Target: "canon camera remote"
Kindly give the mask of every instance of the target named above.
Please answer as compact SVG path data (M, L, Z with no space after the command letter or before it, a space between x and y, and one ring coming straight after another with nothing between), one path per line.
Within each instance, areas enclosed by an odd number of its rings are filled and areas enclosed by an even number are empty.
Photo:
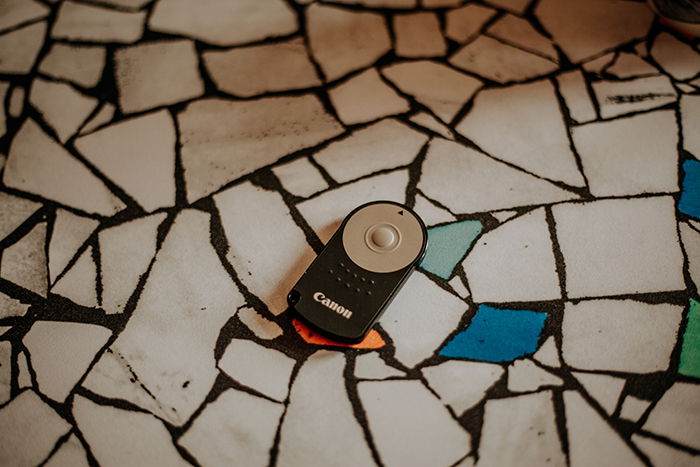
M309 326L331 339L352 343L361 341L381 315L423 256L427 245L427 233L424 223L412 210L401 204L388 201L376 201L359 206L348 215L322 251L308 268L288 295L289 304Z

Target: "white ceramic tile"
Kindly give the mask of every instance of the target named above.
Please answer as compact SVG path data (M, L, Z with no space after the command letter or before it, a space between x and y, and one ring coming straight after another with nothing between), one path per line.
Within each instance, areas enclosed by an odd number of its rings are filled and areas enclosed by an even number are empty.
M97 46L76 46L60 43L54 43L48 53L43 59L39 67L39 71L44 74L55 78L68 80L86 88L90 88L96 85L102 77L102 73L105 65L106 48Z
M300 203L297 206L301 214L320 239L325 244L336 230L343 218L355 208L367 202L377 200L385 200L405 203L405 192L408 181L408 175L406 170L398 170L386 174L378 175L347 184Z
M69 211L62 209L57 209L54 222L51 231L51 236L48 247L48 265L50 284L53 284L58 275L62 273L70 261L92 233L97 227L99 223L97 220L77 215Z
M666 437L683 445L688 446L696 450L700 448L700 428L697 423L697 415L700 408L700 388L697 384L681 382L675 382L658 402L652 411L643 427L644 430Z
M403 92L413 96L419 102L427 107L446 123L450 122L483 84L477 79L459 72L445 65L435 62L422 60L397 63L382 69L382 74L391 81Z
M210 243L210 216L199 211L185 210L178 215L157 256L137 305L127 325L111 346L112 354L104 354L88 375L83 385L96 393L112 398L121 398L148 410L177 426L182 425L200 405L210 390L218 374L214 358L214 348L221 328L245 301L225 270Z
M461 300L452 294L439 287L422 273L414 272L407 280L400 294L395 297L380 320L382 327L389 335L394 343L395 350L394 357L407 367L413 367L432 355L458 325L468 306ZM425 312L431 310L430 314Z
M125 205L96 177L79 161L45 133L35 121L28 119L19 130L12 143L6 165L3 171L3 181L7 186L31 193L87 212L110 216L123 209Z
M642 452L648 456L653 465L663 465L679 467L692 467L697 464L697 456L675 449L670 446L652 438L642 436L637 434L633 434L631 440Z
M683 142L683 148L692 154L697 158L700 158L700 132L696 131L700 123L700 96L683 95L680 100L680 106L681 122Z
M46 223L42 222L37 224L21 239L3 251L0 267L0 277L32 291L46 298L48 284L45 251L46 229Z
M508 390L515 393L536 391L545 386L560 386L564 383L559 377L537 366L532 360L526 359L518 359L509 365L508 370L507 386Z
M26 23L41 19L47 16L50 11L45 5L35 0L5 0L0 7L0 30L8 29Z
M284 332L280 326L273 321L269 320L258 313L253 309L249 307L243 307L238 311L237 315L240 321L250 329L258 338L266 340L271 340L281 336Z
M452 222L457 220L456 217L446 210L437 206L420 194L417 194L415 200L415 204L412 209L418 214L425 224L426 226L430 226L447 222Z
M533 359L544 365L549 367L558 368L561 366L561 362L557 345L553 336L549 336L545 341L533 355Z
M303 197L307 197L313 194L328 188L328 183L317 168L307 158L303 157L281 165L276 166L272 169L275 175L280 181L285 190L296 196Z
M112 334L110 330L101 326L90 324L53 321L36 321L21 340L29 353L32 367L36 375L39 391L57 402L63 402L77 382L81 379L90 364L98 352L104 345Z
M81 94L68 84L53 82L38 78L33 83L30 90L29 101L39 112L43 118L55 131L60 141L64 142L74 135L83 123L98 105L97 99Z
M623 79L628 78L658 74L658 70L640 57L638 55L626 52L620 52L613 63L608 67L606 68L606 72Z
M459 276L455 275L448 283L458 296L464 299L468 298L470 295L470 293Z
M450 465L456 463L470 451L470 435L454 420L446 409L440 402L421 382L412 380L402 381L366 381L358 383L358 391L379 456L386 465L394 466L405 465Z
M700 54L689 45L682 42L666 32L661 32L655 39L651 47L650 52L653 59L660 65L662 69L668 73L676 80L686 80L694 77L700 73Z
M545 29L552 35L554 40L575 64L603 51L645 36L655 16L646 5L632 2L617 2L611 3L606 0L590 0L586 2L575 0L543 0L536 5L535 13Z
M446 139L454 140L454 134L451 129L439 121L429 113L425 112L419 112L408 118L411 122L424 128L432 131Z
M582 385L585 390L608 414L612 414L616 408L622 391L625 385L625 380L620 378L602 374L598 374L578 372L572 372L572 374Z
M398 56L411 58L444 56L447 51L447 45L442 35L438 17L435 13L429 12L417 12L419 13L398 14L393 16L393 29L396 39L395 52Z
M77 304L82 306L96 308L98 305L98 299L96 291L97 277L97 272L96 265L93 258L93 248L90 246L81 254L71 268L67 270L63 276L52 286L51 293L65 297Z
M346 363L343 353L320 350L308 357L295 379L291 388L290 401L280 431L280 440L277 465L281 467L294 466L307 463L311 460L318 465L370 465L374 463L362 429L355 418L352 406L347 394L343 374Z
M207 69L218 89L236 96L248 97L266 93L308 88L322 84L308 56L306 46L301 38L296 38L289 41L238 48L227 50L215 50L207 51L202 54Z
M296 361L277 350L264 347L252 341L239 339L233 339L229 344L218 362L218 367L225 373L240 384L247 386L275 400L282 402L287 397L291 375L295 365Z
M619 435L595 410L588 405L579 393L570 390L563 393L565 406L566 422L569 444L569 461L572 466L596 465L601 466L640 466L645 465L634 453L631 449Z
M184 101L203 95L204 85L198 69L199 65L198 58L193 42L188 40L177 40L175 41L155 41L118 49L114 54L115 74L119 92L119 106L123 112L130 113Z
M650 304L629 300L592 300L576 303L566 302L562 326L562 359L572 367L577 369L619 371L631 373L648 373L664 371L669 367L671 354L675 345L683 310L682 306L667 304Z
M109 102L105 102L95 114L84 125L79 132L80 136L89 133L98 128L110 122L114 116L117 107Z
M108 228L99 232L100 262L102 285L102 308L109 314L120 313L124 311L126 304L142 276L146 271L156 253L156 238L158 228L165 218L167 214L160 213Z
M352 11L342 8L314 3L306 9L307 31L312 55L319 64L327 80L334 80L352 71L357 70L372 64L391 49L391 42L384 18L377 13L364 11Z
M0 318L3 318L17 316L24 316L30 305L21 303L20 301L13 298L2 293L0 293Z
M477 4L470 3L462 7L450 10L446 14L446 19L445 36L459 43L465 43L475 37L486 23L498 13L494 10Z
M481 236L477 241L463 263L473 300L478 303L491 302L532 301L554 300L561 297L558 275L556 269L552 243L544 209L540 208L516 218Z
M86 453L80 441L75 434L72 434L49 459L44 465L46 467L65 467L69 466L74 467L87 467L90 465L88 462Z
M33 66L43 43L47 27L46 21L42 21L2 35L0 37L0 72L12 74L25 74L29 72Z
M204 409L197 417L192 425L178 441L179 445L183 447L196 458L201 465L230 465L265 466L269 464L270 448L273 444L278 424L284 409L282 405L233 389L229 389L221 394L217 399L206 405Z
M412 8L416 7L417 0L336 0L337 3L349 4L354 5L360 5L365 6L371 8L388 8L399 9Z
M0 409L0 461L5 465L37 465L46 459L60 437L69 432L70 424L58 415L49 405L44 402L31 390L27 390L15 397L11 402Z
M486 401L484 411L484 421L479 448L479 466L497 465L501 466L532 465L542 465L563 466L568 464L560 443L551 391L544 391L537 393Z
M229 245L227 258L248 290L257 295L268 307L273 314L278 315L287 309L287 294L315 257L314 253L308 244L303 232L295 223L280 194L256 187L248 181L218 194L214 198ZM284 238L285 242L275 241L276 238Z
M485 0L490 4L503 9L513 12L517 14L523 14L532 1L533 0Z
M488 363L453 360L449 360L434 366L429 366L422 369L422 373L429 385L438 395L442 401L453 409L457 416L461 416L465 411L475 406L486 397L486 393L502 376L504 371L501 366Z
M591 83L600 108L600 113L603 118L610 118L629 113L653 109L676 101L677 97L676 92L668 78L664 76L641 77L630 81L599 81Z
M41 207L40 203L6 193L0 193L0 239L3 239L12 232Z
M587 91L585 79L580 70L573 70L559 74L556 78L559 85L559 90L565 102L569 112L570 117L576 122L581 123L585 123L593 120L597 117L595 108Z
M342 133L343 128L332 116L325 111L319 99L315 95L308 94L294 97L277 97L241 102L213 99L208 99L192 103L178 116L183 163L188 199L192 202L217 190L225 184L275 161L283 156L306 147L315 145ZM227 125L220 125L223 120Z
M695 229L691 227L686 223L680 221L679 226L679 230L685 254L687 258L688 266L688 270L691 279L696 286L697 287L700 282L700 233Z
M0 341L0 405L4 405L10 399L12 374L11 364L12 354L12 344L8 341Z
M621 409L620 418L636 423L641 417L650 404L650 401L643 400L630 395L628 395L624 400Z
M574 144L580 156L590 191L595 196L619 196L649 193L669 193L678 191L678 138L675 112L670 110L647 113L606 122L596 122L572 128Z
M326 170L328 174L338 182L343 183L377 171L396 168L410 164L417 156L420 150L428 140L427 136L394 119L386 119L355 131L345 138L332 143L313 155L314 160Z
M495 157L511 163L537 175L579 187L584 185L584 181L579 171L573 154L571 150L566 128L553 85L547 80L503 88L484 89L475 97L473 108L454 129L476 143L481 149Z
M15 85L12 89L10 95L8 106L8 112L10 116L15 117L19 117L21 114L24 106L25 94L25 90L23 86L19 85Z
M341 121L347 125L362 123L397 114L406 112L411 109L409 103L387 84L383 82L375 68L371 68L330 89L328 95Z
M85 4L67 0L60 5L56 20L51 31L51 37L55 39L66 39L76 41L132 43L140 39L143 35L146 12L127 12Z
M501 223L503 223L509 220L518 215L518 212L513 210L501 210L503 211L499 211L491 212L490 214Z
M154 416L144 413L122 410L115 407L99 405L84 397L76 394L72 404L72 414L80 431L90 448L91 453L100 464L108 467L124 465L153 465L158 464L176 466L186 466L191 465L183 459L173 445L171 436L164 424ZM115 446L129 446L129 449L115 449Z
M401 377L406 375L401 371L388 365L376 352L369 353L357 356L355 363L355 369L354 374L357 379L367 379L374 380L385 379L391 377Z
M679 247L675 216L675 201L670 197L652 197L643 199L617 200L605 200L582 204L564 204L553 207L558 240L566 265L566 286L569 298L605 296L681 290L686 288L682 273L683 257Z
M422 173L418 188L429 197L441 203L455 213L473 213L528 205L552 203L579 197L575 194L561 189L546 181L537 179L530 175L507 166L467 147L445 140L436 139L431 142L422 169Z
M449 63L464 70L474 73L487 79L502 83L526 80L551 73L557 69L557 65L553 62L534 54L503 43L486 36L481 36L469 43L449 58Z
M149 28L155 31L187 36L212 44L223 46L236 45L259 41L267 38L291 34L298 29L298 20L293 10L282 0L239 0L232 2L225 0L208 0L200 2L195 9L191 8L191 3L187 0L166 0L157 2L149 22Z
M556 62L558 55L550 40L537 31L526 19L510 14L506 14L488 28L487 33L492 36L532 52L537 53Z
M29 388L33 386L32 377L30 372L28 360L25 352L19 352L17 359L18 373L17 380L20 390L22 389Z

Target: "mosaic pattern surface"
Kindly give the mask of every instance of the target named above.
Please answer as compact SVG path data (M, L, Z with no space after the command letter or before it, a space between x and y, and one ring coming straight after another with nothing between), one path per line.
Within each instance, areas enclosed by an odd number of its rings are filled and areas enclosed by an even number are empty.
M533 465L698 466L700 456L700 42L668 28L639 0L235 0L3 0L0 4L0 254L0 465L483 466ZM344 217L353 207L375 198L404 202L415 209L431 229L428 256L364 342L347 348L314 334L286 312L286 294Z

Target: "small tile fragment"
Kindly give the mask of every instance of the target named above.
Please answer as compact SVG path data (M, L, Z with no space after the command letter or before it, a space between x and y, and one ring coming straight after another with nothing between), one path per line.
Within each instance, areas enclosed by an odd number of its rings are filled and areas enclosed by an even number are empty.
M450 278L456 265L460 262L481 232L484 227L480 221L468 220L435 227L428 229L428 246L424 257L420 264L421 268L446 280Z
M45 250L46 232L46 223L42 222L37 224L21 239L16 243L6 248L3 252L0 267L0 277L22 287L28 289L41 296L46 297L48 285Z
M447 50L447 46L441 32L438 17L435 13L427 12L420 12L418 13L401 14L393 16L393 28L396 39L395 51L398 56L411 58L445 56Z
M373 350L381 348L385 346L386 342L379 332L372 328L363 340L355 344L349 344L335 341L319 334L298 320L294 319L292 325L299 336L308 344L320 346L343 347L368 350Z
M492 36L534 53L541 55L554 61L558 61L558 54L550 40L541 34L532 26L528 20L511 14L506 14L487 29L487 33Z
M683 95L680 99L680 104L681 124L683 140L683 148L687 151L694 155L695 159L700 159L700 132L697 131L698 125L700 125L700 96L694 95Z
M556 75L556 79L559 85L558 89L566 104L570 116L576 123L585 123L596 119L597 115L586 86L586 81L581 71L577 69Z
M59 79L65 79L86 88L94 87L100 81L105 64L106 54L106 48L97 46L76 46L60 43L54 43L48 53L43 59L39 67L40 72L51 77Z
M86 451L80 441L75 434L71 434L71 435L48 460L44 465L46 467L63 467L67 466L76 467L89 467Z
M451 129L439 121L437 119L427 112L419 112L408 118L413 123L431 131L444 138L450 140L454 140L455 138L454 134Z
M634 112L654 109L676 101L677 95L669 79L665 76L639 77L630 81L598 81L592 83L593 90L600 107L600 113L603 118L607 119Z
M358 393L368 420L368 425L380 457L387 465L452 465L468 453L471 439L470 435L455 421L446 409L439 401L421 382L413 380L393 381L363 381L358 384ZM402 429L396 430L397 425Z
M665 32L661 32L655 39L651 47L650 52L653 59L668 73L676 80L686 80L694 77L700 73L700 54L689 45L680 41L669 33Z
M639 56L638 55L626 52L620 52L613 63L605 69L606 72L623 79L628 78L646 76L658 74L658 70Z
M685 329L682 334L682 347L678 371L680 374L700 379L700 302L690 298L689 309Z
M116 110L115 106L109 102L105 102L95 114L92 118L88 120L78 133L81 135L87 134L100 127L112 121Z
M496 211L489 214L501 223L504 223L509 220L519 215L518 211L512 210L503 210L499 211Z
M20 116L23 110L25 97L25 88L19 85L15 85L12 89L10 95L8 106L8 111L9 115L16 118Z
M545 366L555 368L559 368L561 365L561 361L557 345L553 336L550 336L540 347L535 354L532 355L533 359Z
M438 206L420 194L417 194L415 198L415 203L413 207L414 212L421 218L426 226L433 226L433 225L457 221L456 217L448 211Z
M17 357L18 375L17 380L20 390L23 389L32 387L33 385L31 373L30 373L28 360L25 352L20 352Z
M50 9L39 1L33 0L5 0L0 7L0 30L10 29L25 23L32 22L44 18L50 13Z
M537 343L547 317L546 313L527 310L502 309L480 304L468 327L454 336L440 351L440 355L451 358L460 358L490 362L506 362L534 352L537 347Z
M0 191L0 239L3 239L17 228L41 207L41 204L34 201L6 193Z
M683 247L687 260L690 277L693 283L697 285L700 284L700 234L694 223L679 222L679 230Z
M642 452L648 456L653 465L664 465L680 467L691 467L697 464L697 457L689 453L674 448L666 444L649 437L642 436L637 434L633 434L631 440Z
M104 327L92 324L52 321L36 321L23 338L22 342L29 352L32 367L36 375L39 391L57 402L65 401L73 387L82 377L97 353L104 345L112 334L110 330Z
M43 43L47 27L46 21L42 21L2 35L0 35L0 73L15 74L24 74L29 73L33 66Z
M523 14L532 1L533 0L486 0L487 3L495 6L509 11L518 14Z
M487 22L497 14L497 11L478 4L470 3L462 7L450 10L446 14L446 27L445 36L461 44L468 42L476 36Z
M48 267L50 284L54 284L55 280L64 270L76 253L82 246L94 231L100 223L97 220L77 215L69 211L60 208L56 210L55 217L51 231L51 237L48 246Z
M329 97L341 121L348 125L362 123L397 114L406 112L411 109L409 103L388 85L382 81L376 69L371 68L328 90Z
M628 395L624 400L621 408L620 417L623 419L636 423L641 417L649 406L651 402L640 399L630 395Z
M564 383L559 377L537 366L532 360L526 359L518 359L509 365L508 370L507 386L508 390L515 393L537 391L543 387L552 386L560 386Z
M328 183L318 169L306 158L303 157L287 163L273 167L272 170L281 183L285 190L296 196L303 197L307 197L329 187Z
M3 405L10 400L11 391L12 371L11 367L12 361L12 344L8 341L0 341L0 405Z
M448 283L453 290L454 290L457 295L464 299L468 298L471 294L464 284L461 278L456 274Z
M44 119L55 131L60 141L64 143L77 132L80 127L98 105L97 99L85 95L77 91L71 85L36 78L31 87L29 97L30 103L37 109Z
M332 143L319 151L312 156L315 161L325 169L327 173L337 181L343 183L377 171L391 169L410 164L417 156L420 150L428 140L427 136L394 119L386 119L350 133L347 137Z
M366 379L375 380L384 379L392 377L400 377L405 376L405 373L388 365L375 351L358 356L355 361L355 370L354 374L357 379Z
M582 65L584 70L590 73L598 74L602 74L604 69L610 66L614 61L616 57L616 52L610 52L598 56L589 60L585 61Z
M576 372L571 373L582 385L585 390L609 415L614 413L618 403L621 394L626 382L624 379L603 374Z
M334 80L348 73L370 65L391 49L391 43L388 31L383 17L377 13L364 11L353 11L333 6L328 6L314 3L306 9L307 23L307 30L311 52L314 57L319 64L327 80Z
M253 309L249 307L242 307L237 313L239 320L249 328L258 338L266 340L272 340L283 335L284 332L280 326L273 321L269 320L258 313Z
M55 283L51 289L51 293L65 297L77 304L82 306L94 308L98 307L98 299L96 290L97 284L97 272L96 265L93 258L93 249L90 245L78 258L71 268L67 270L63 276Z
M197 459L202 464L262 466L269 464L270 448L273 444L280 418L284 410L283 406L265 399L232 389L228 389L215 400L207 404L204 409L195 419L191 426L177 442Z
M466 411L481 402L486 396L487 392L503 375L504 371L501 366L489 363L449 360L434 366L429 366L422 369L422 373L431 389L435 391L443 402L453 409L458 418Z
M175 41L158 41L142 43L134 46L117 49L114 55L116 80L119 90L119 105L123 112L130 113L185 101L204 94L204 85L199 72L198 58L193 41L176 39Z
M56 20L51 31L51 37L55 39L65 39L74 41L132 43L137 41L143 36L146 12L127 12L80 3L70 0L61 3Z
M229 344L218 362L218 368L240 384L247 386L275 400L282 402L287 397L291 375L295 365L296 361L277 350L266 348L252 341L239 339L233 339Z
M696 450L700 449L700 427L697 423L697 415L700 411L700 386L696 384L680 382L675 382L658 402L644 424L642 429L665 437Z
M17 317L24 316L28 310L29 306L28 304L24 304L17 299L11 297L0 292L0 318Z

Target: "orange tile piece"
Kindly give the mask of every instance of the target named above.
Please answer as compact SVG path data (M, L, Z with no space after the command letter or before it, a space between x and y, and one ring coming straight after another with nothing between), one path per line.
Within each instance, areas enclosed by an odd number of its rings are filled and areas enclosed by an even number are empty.
M344 347L358 349L377 349L386 345L386 342L377 330L372 329L362 341L356 344L348 344L335 341L320 335L308 327L297 319L293 319L292 323L295 329L305 342L315 345Z

